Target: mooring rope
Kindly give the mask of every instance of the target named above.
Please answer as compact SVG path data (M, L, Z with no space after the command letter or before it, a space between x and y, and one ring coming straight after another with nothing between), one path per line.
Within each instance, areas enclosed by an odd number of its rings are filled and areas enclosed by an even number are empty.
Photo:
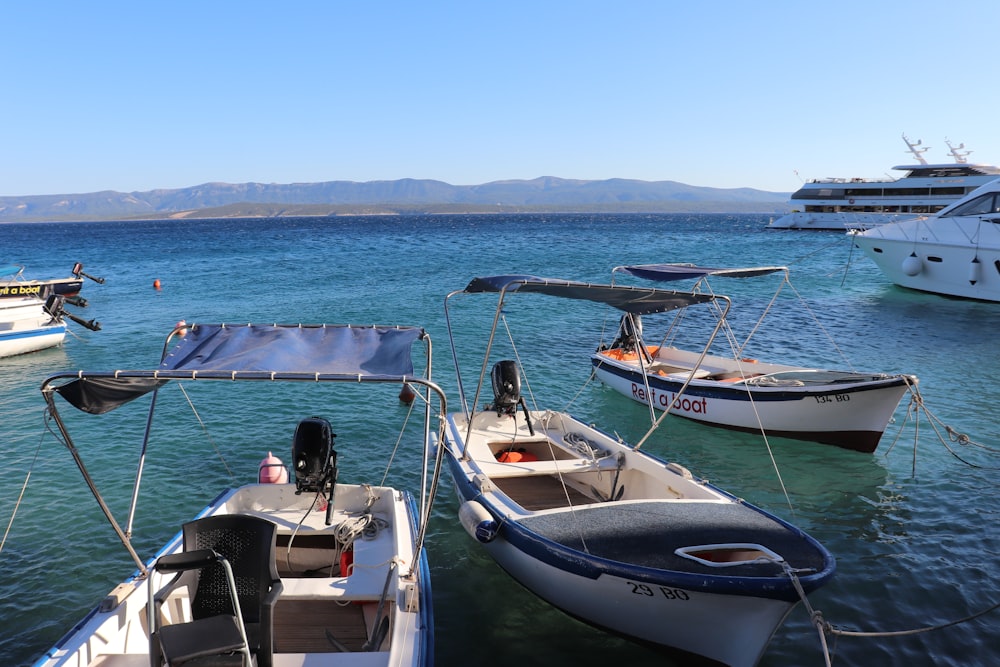
M795 572L787 562L782 561L782 566L786 574L790 579L804 606L812 623L818 631L823 652L826 666L831 667L832 659L826 637L828 634L836 637L879 638L910 636L943 629L964 623L972 621L1000 608L1000 603L996 603L986 608L962 618L934 625L895 631L857 631L845 630L835 627L824 619L822 612L813 608Z
M918 387L907 377L906 381L911 397L905 416L895 437L886 452L886 456L897 443L902 433L904 427L912 418L915 432L914 439L913 468L912 473L916 475L916 448L919 437L921 412L926 415L927 421L931 429L948 452L957 459L970 467L987 470L999 470L1000 466L986 466L972 462L964 458L947 443L951 442L966 447L974 447L992 453L1000 453L1000 449L972 440L968 435L945 423L928 408Z
M10 519L0 542L0 553L2 553L8 536L25 493L35 465L37 461L43 443L44 435L44 431L39 439L39 443L28 470L17 499L13 508ZM47 430L51 432L46 421Z

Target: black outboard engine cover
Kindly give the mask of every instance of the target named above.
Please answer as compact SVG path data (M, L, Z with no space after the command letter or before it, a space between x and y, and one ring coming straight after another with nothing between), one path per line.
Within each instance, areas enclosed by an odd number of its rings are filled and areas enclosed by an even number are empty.
M44 310L54 319L58 320L64 313L64 309L65 297L54 294L49 294L45 299Z
M292 445L292 456L297 494L304 491L315 492L325 492L336 479L336 452L333 448L333 440L335 436L329 421L320 417L312 417L301 420L296 427Z
M642 337L642 324L640 316L626 314L621 317L620 321L619 332L617 340L612 344L612 348L618 348L626 352L635 352Z
M491 377L494 396L493 408L500 414L514 414L521 398L520 389L520 378L516 362L511 360L503 360L496 363L491 372Z

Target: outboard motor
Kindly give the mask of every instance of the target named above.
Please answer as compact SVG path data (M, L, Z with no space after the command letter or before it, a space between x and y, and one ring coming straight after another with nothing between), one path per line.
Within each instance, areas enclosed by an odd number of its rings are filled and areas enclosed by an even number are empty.
M73 265L72 274L76 277L82 276L87 278L99 284L103 284L106 280L104 278L92 276L84 272L83 271L83 264L78 262Z
M534 433L527 408L520 387L520 376L516 362L511 360L503 360L496 363L491 372L491 379L494 395L493 404L489 407L495 410L498 416L505 414L516 417L516 410L519 404L524 413L529 432L533 435Z
M300 421L296 427L292 445L292 457L297 495L303 492L310 492L318 494L328 494L327 514L326 523L330 526L335 487L338 471L336 463L337 453L333 448L335 435L329 421L321 417L310 417Z
M60 320L60 319L64 313L64 307L65 299L63 296L54 294L48 294L45 299L44 310L55 320Z
M505 414L509 415L514 413L521 399L520 388L520 378L516 362L511 360L504 360L496 363L491 372L491 377L494 399L492 407L496 410L498 415Z
M630 315L626 313L621 317L620 322L618 336L611 346L612 349L618 348L625 352L635 352L637 349L642 337L642 323L639 315Z
M66 298L61 295L53 294L49 294L46 299L43 308L50 315L54 321L62 321L64 317L93 331L97 331L101 330L101 324L92 319L90 320L85 320L65 311Z

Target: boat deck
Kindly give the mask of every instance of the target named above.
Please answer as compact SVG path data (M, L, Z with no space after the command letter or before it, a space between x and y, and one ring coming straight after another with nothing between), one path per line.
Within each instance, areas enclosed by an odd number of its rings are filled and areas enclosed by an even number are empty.
M328 634L351 652L360 652L368 638L365 615L361 604L343 604L329 600L280 599L275 607L274 630L275 653L329 653L341 651L328 639Z
M563 483L555 476L544 476L505 477L495 477L491 479L498 488L515 502L526 510L537 511L563 507L585 505L595 501L582 493Z
M782 573L780 564L770 561L759 561L720 568L702 564L674 553L677 548L707 545L741 543L759 544L778 554L794 568L820 570L824 568L823 553L798 532L743 504L734 503L678 500L653 502L647 501L602 503L576 508L572 511L532 515L518 521L525 528L563 545L601 558L651 568L698 574L742 576L776 576Z

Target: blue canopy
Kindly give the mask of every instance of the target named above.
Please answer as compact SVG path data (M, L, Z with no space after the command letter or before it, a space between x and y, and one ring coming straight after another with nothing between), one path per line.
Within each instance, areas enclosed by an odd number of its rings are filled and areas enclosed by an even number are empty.
M528 275L500 275L474 278L463 291L467 293L502 292L522 292L546 294L552 296L603 303L625 312L642 315L669 311L711 301L717 298L712 295L625 286L604 285L555 279L542 278Z
M782 266L774 266L735 268L716 268L677 263L679 264L656 264L634 265L616 267L613 272L623 272L643 279L662 282L682 280L696 280L708 276L717 276L738 278L757 277L777 272L787 272L787 268Z
M54 389L66 400L79 409L92 414L101 414L112 410L161 386L171 380L219 379L238 380L404 380L413 378L412 344L425 335L422 328L387 326L243 324L235 325L213 324L209 325L189 325L185 337L176 337L178 343L166 352L158 368L144 371L80 372L69 375L74 380ZM46 385L67 375L58 375L46 381Z

